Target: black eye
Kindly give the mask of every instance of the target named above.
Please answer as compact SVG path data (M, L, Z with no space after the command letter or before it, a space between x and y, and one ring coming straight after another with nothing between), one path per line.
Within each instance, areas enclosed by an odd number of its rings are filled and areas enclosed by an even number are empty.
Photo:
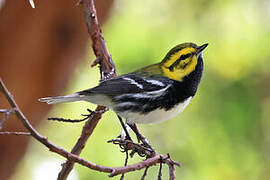
M192 54L190 53L182 55L181 55L179 59L182 60L183 60L190 57Z
M169 69L172 73L174 67L173 66L172 64L169 68Z

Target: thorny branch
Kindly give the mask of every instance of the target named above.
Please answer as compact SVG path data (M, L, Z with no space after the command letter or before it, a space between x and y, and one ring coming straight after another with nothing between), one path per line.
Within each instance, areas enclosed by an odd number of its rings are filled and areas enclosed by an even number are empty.
M105 43L97 17L94 2L94 0L79 0L79 4L82 4L84 10L84 14L88 32L92 40L92 48L97 59L93 62L92 67L100 63L100 67L101 81L117 75L115 69L115 67ZM93 116L88 119L83 128L81 134L71 152L72 154L80 155L81 152L92 133L99 121L101 117L102 113L94 113ZM74 161L68 159L63 165L62 163L62 168L58 175L58 180L65 180L71 171L74 165ZM99 111L101 112L106 110L106 107L98 106L95 111Z
M160 162L165 163L169 166L169 169L173 169L174 171L174 166L180 166L180 164L172 160L171 160L169 156L165 156L157 153L152 154L152 156L141 162L134 164L122 167L108 167L100 165L95 164L80 157L63 149L60 147L49 141L47 137L42 136L30 123L26 117L24 115L16 103L13 97L4 84L0 77L0 90L3 92L12 108L13 108L18 119L22 122L24 126L29 132L31 136L44 145L52 152L56 153L64 157L69 160L71 160L91 169L94 170L102 172L109 173L109 177L111 177L129 172L139 170L160 163ZM175 179L174 172L170 172L170 180L171 180ZM136 148L137 148L141 147L137 144L137 146L136 143L130 145L132 150L136 144ZM20 132L17 134L21 134L25 132ZM145 149L140 149L141 152ZM12 132L15 134L18 132ZM7 133L2 133L5 134Z
M102 106L98 106L95 111L91 111L91 113L81 120L74 120L59 118L50 118L53 120L68 122L79 122L88 119L83 128L80 137L70 153L67 151L49 141L47 138L39 134L32 126L22 112L0 78L0 89L4 93L12 108L12 110L0 109L0 113L4 113L3 120L0 120L0 130L3 123L11 112L14 112L24 125L29 132L0 132L0 135L30 135L43 144L51 151L64 157L68 160L62 165L62 169L58 175L58 180L62 180L66 179L73 167L75 162L94 170L111 174L108 176L111 177L122 174L121 179L123 179L125 173L138 170L145 168L145 170L141 179L145 179L149 167L160 163L160 168L158 176L161 179L161 171L162 163L167 164L169 168L170 180L175 180L175 174L174 166L180 166L180 164L172 160L169 155L165 156L157 153L139 144L126 140L111 140L110 142L119 145L126 154L125 166L121 167L108 167L92 163L79 157L80 154L99 121L102 115L106 111L106 107ZM116 70L104 40L97 17L94 4L94 0L79 0L79 4L83 4L84 14L88 32L92 40L92 47L96 57L96 59L91 66L95 66L99 63L101 77L101 81L117 76ZM128 150L131 150L130 157L137 153L140 157L146 157L146 160L131 165L127 165L128 155ZM32 0L29 0L30 4L34 9L34 4Z

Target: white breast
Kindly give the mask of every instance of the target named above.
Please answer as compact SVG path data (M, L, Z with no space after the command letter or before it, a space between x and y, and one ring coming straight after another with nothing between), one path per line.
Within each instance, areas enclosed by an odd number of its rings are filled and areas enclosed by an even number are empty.
M181 103L180 103L174 107L170 110L166 111L163 109L157 109L154 111L147 114L142 114L130 112L120 113L120 117L121 116L127 119L127 123L141 123L145 124L158 123L168 120L176 116L182 112L190 102L192 98L193 97L189 97L188 99Z

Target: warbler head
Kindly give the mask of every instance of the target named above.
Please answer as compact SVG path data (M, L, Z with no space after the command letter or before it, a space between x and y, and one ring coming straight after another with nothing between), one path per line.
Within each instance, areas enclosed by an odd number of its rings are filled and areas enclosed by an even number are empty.
M160 65L163 72L166 76L174 80L181 81L182 81L184 77L195 71L196 67L199 63L199 61L202 61L202 52L208 45L209 44L204 44L201 46L197 46L196 44L192 43L184 43L176 46L170 50L162 61Z

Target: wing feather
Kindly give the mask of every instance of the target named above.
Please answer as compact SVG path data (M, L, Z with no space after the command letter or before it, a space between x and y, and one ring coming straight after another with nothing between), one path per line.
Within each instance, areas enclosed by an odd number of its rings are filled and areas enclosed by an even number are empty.
M120 76L101 82L98 86L97 86L93 88L89 89L79 92L81 94L96 94L113 95L111 96L124 94L143 93L149 93L161 90L165 88L173 83L173 81L168 78L159 76L154 76L148 77L140 75L134 74L128 74Z

